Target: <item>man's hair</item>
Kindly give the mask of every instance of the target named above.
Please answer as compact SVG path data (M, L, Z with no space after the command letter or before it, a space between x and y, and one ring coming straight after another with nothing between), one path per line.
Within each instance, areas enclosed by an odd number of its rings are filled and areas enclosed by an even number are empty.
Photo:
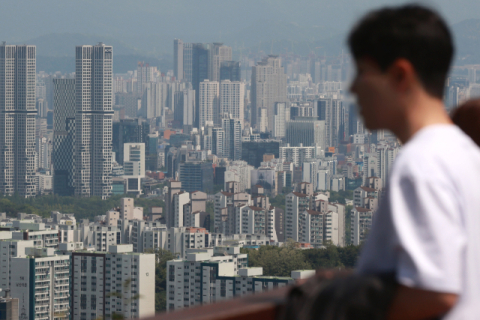
M348 41L350 48L355 59L369 58L376 62L382 71L386 71L396 59L403 58L409 61L413 66L419 79L428 93L434 97L442 98L446 78L454 51L451 34L444 20L433 10L417 5L407 5L398 7L380 9L367 14L350 33Z

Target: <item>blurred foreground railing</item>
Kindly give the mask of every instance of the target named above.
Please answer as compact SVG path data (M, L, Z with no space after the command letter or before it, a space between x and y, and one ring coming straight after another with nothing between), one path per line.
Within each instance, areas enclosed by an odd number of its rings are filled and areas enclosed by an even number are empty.
M277 289L266 292L253 294L201 306L197 306L168 313L159 313L154 317L148 319L152 320L232 320L274 320L277 312L283 303L290 286Z

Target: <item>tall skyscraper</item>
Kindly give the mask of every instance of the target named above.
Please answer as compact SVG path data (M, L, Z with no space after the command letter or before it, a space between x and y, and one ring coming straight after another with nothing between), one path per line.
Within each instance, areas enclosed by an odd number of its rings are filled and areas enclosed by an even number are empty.
M39 118L46 118L47 116L48 108L48 104L46 100L44 99L37 99L36 104L37 114Z
M200 106L199 102L200 96L200 83L205 80L207 80L218 82L220 79L220 70L222 62L227 61L231 61L232 53L232 48L224 45L221 43L206 44L196 43L192 45L192 86L195 91L195 100L197 108L196 113L195 126L200 127L200 112L199 110ZM186 50L184 45L184 69L186 64L185 59L189 56L185 54Z
M218 115L219 119L225 116L225 113L227 118L231 116L231 117L240 121L242 128L244 123L244 94L245 87L244 83L237 81L231 82L230 80L220 81L220 114ZM219 123L215 125L221 125Z
M75 195L85 197L98 196L104 199L110 196L112 180L111 175L112 137L112 121L113 117L112 100L112 82L113 48L102 43L94 46L86 45L76 47L76 118L75 124L76 128L75 143Z
M225 133L224 156L230 159L234 160L238 160L241 158L242 148L242 142L241 140L242 136L242 132L241 123L239 119L235 119L230 116L230 117L222 119L222 127Z
M189 133L193 127L195 116L195 94L194 90L190 89L184 89L186 90L176 92L175 102L174 115L174 120L181 125L185 133Z
M317 100L317 110L318 120L325 120L325 134L326 146L330 146L337 147L345 138L345 128L346 124L345 109L345 103L339 99L327 98Z
M287 102L287 77L281 64L281 58L274 55L270 55L259 62L252 68L251 95L252 113L252 117L251 121L253 126L264 131L273 131L274 121L274 106L275 102ZM261 123L265 123L267 124L266 128L262 128ZM265 115L267 119L265 120Z
M208 80L209 60L209 53L208 46L200 43L198 44L193 44L192 53L192 86L195 91L196 112L195 113L195 125L197 128L201 128L200 121L200 114L199 110L200 106L199 100L200 92L200 83L205 80Z
M75 79L54 79L54 133L54 143L52 155L54 178L54 193L61 195L70 196L74 195L74 156L75 134Z
M203 127L207 125L205 124L212 123L213 125L214 117L214 113L218 114L219 87L219 82L206 80L201 82L199 88L199 127Z
M286 102L276 102L274 106L274 125L272 135L273 133L273 137L277 138L281 138L285 137L286 131L286 123L291 120L290 119L290 108L288 107Z
M192 83L192 64L193 48L193 44L191 43L184 43L183 46L183 79L184 81Z
M174 75L177 81L182 81L184 76L184 71L183 64L184 62L183 41L179 39L174 39Z
M221 64L225 61L232 61L232 48L221 43L212 43L209 48L209 76L208 78L212 81L220 81L220 74Z
M149 119L160 117L164 117L164 110L166 102L165 91L165 83L148 82L150 83L144 83L143 88L144 88L141 105L141 113L144 118Z
M0 182L0 193L7 195L17 194L23 197L34 197L37 191L35 180L35 118L37 113L36 108L36 47L31 45L7 45L4 41L0 46Z
M241 81L241 75L240 62L234 61L224 61L221 63L220 70L220 81L224 80L237 81Z
M217 157L222 158L227 157L225 150L225 131L221 128L212 128L212 132L211 139L212 140L211 147L212 154L215 154Z

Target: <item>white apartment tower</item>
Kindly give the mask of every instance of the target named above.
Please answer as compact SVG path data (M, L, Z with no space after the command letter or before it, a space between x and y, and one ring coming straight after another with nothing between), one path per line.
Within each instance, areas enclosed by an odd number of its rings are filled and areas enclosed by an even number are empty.
M317 100L317 108L318 120L325 120L325 142L326 146L338 146L340 142L344 140L343 133L345 121L345 103L341 99L327 98Z
M75 140L76 145L75 152L75 195L83 197L98 196L104 199L110 197L112 180L111 175L112 139L112 122L113 118L112 99L112 84L113 48L102 43L94 46L86 45L76 47L76 79L75 83L76 107L75 127L76 131Z
M142 116L146 118L146 119L150 119L164 116L164 110L166 97L165 83L160 83L150 82L143 85L143 94L141 102L141 106Z
M220 82L220 115L223 116L227 113L227 118L230 114L231 117L240 121L243 130L244 124L244 98L245 86L243 82L235 81L231 82L230 80L224 80Z
M137 68L137 93L142 94L145 88L144 87L147 83L155 81L154 75L154 71L155 67L151 67L148 63L140 62L139 61Z
M57 320L70 318L70 257L67 255L56 255L53 248L32 247L26 249L26 256L11 259L11 296L19 299L19 318L33 320L48 319Z
M4 41L0 46L0 182L0 194L11 195L16 193L23 197L32 197L37 193L35 179L35 117L37 112L36 107L36 47L31 45L7 45Z
M266 128L261 128L265 131L273 131L274 123L274 104L277 102L287 102L287 77L281 63L281 58L274 55L269 55L252 68L252 82L251 92L252 114L252 126L260 128L263 127L262 123L266 123Z
M34 240L21 240L3 239L0 243L0 269L2 272L0 275L0 289L4 290L11 288L11 279L12 273L11 264L12 258L25 257L26 255L26 248L34 247Z
M71 301L72 309L72 319L88 320L103 319L114 319L116 315L120 315L127 319L149 317L154 315L155 311L155 254L133 253L133 245L118 245L109 247L109 252L76 251L72 253L72 297Z
M215 81L204 80L204 81L200 83L199 90L199 127L205 127L209 123L214 124L214 117L219 117L218 110L219 88L219 82Z
M281 138L285 137L286 133L286 123L291 120L290 119L290 108L288 107L286 102L277 102L274 106L274 116L273 123L274 121L273 131L273 136L276 138Z

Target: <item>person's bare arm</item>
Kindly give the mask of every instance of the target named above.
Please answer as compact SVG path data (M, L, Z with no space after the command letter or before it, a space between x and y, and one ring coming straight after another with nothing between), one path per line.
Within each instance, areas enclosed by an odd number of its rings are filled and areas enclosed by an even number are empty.
M429 291L407 287L402 285L400 285L390 308L388 315L388 320L402 320L406 319L413 320L429 319L443 315L453 307L457 301L458 295L454 294Z

